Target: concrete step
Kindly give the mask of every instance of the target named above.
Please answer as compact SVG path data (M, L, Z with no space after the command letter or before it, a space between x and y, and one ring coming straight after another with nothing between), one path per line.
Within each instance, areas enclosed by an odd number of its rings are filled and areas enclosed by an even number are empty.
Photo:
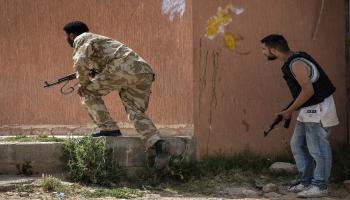
M25 142L21 143L17 142L0 142L0 174L4 174L8 175L15 174L25 174L40 175L44 173L46 174L65 173L65 162L61 159L62 153L62 147L63 143L57 142ZM108 148L112 148L114 150L114 154L120 166L124 167L129 171L133 171L136 169L146 167L147 163L147 155L145 151L145 148L141 142L140 137L122 136L124 137L106 137L106 144ZM195 143L192 137L188 136L179 136L175 137L164 137L170 144L170 149L171 155L178 156L183 156L185 160L190 160L195 159Z
M79 125L4 125L0 126L0 136L27 135L78 135L85 136L90 134L96 131L97 127L92 124L83 126ZM193 124L164 125L156 124L156 126L159 130L161 135L165 137L176 136L194 136ZM121 131L124 136L139 136L135 129L133 125L129 123L118 123L119 128L120 126Z
M13 190L16 188L16 185L23 184L29 184L36 180L37 180L41 177L28 177L24 176L6 175L0 175L0 192L5 192Z

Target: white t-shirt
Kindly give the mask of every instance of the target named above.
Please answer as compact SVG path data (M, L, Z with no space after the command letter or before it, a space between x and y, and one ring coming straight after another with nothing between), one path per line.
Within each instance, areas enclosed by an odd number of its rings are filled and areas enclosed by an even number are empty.
M336 111L336 107L334 102L333 95L330 96L324 99L324 101L318 104L306 107L304 107L300 109L298 114L297 121L304 122L310 122L321 123L323 127L328 127L335 126L339 124L339 122Z
M318 104L306 107L304 107L300 109L298 114L297 121L304 122L310 122L321 123L323 127L329 127L334 126L339 124L339 122L336 111L336 107L334 102L333 95L330 96L324 99L324 101ZM309 70L309 77L312 83L313 83L317 81L319 77L319 73L316 66L313 63L306 59L302 58L295 58L291 63L289 67L291 68L292 64L296 61L302 61L310 67Z

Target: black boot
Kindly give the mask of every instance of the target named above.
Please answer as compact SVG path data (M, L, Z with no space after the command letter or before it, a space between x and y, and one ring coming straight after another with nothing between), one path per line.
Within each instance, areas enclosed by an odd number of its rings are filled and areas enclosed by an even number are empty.
M157 169L161 169L168 165L170 157L169 150L169 144L167 141L163 140L158 140L155 144L155 152L156 154L154 166Z
M107 136L120 136L122 135L120 131L121 130L114 130L108 131L102 130L96 133L92 134L92 137L96 137Z

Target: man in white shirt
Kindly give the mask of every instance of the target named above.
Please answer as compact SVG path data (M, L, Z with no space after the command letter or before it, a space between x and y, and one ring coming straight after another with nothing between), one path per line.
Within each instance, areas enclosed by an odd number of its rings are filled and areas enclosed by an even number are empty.
M261 39L263 46L262 53L270 60L278 59L284 63L281 69L294 100L293 104L287 109L277 114L282 115L284 119L290 119L293 112L298 111L297 121L294 133L291 140L291 148L298 170L301 175L297 184L290 186L289 191L296 192L298 197L318 197L327 196L328 193L327 186L331 170L332 158L331 149L329 139L332 126L339 124L336 111L333 95L335 88L321 67L311 56L304 52L295 52L291 51L286 40L282 35L273 34Z

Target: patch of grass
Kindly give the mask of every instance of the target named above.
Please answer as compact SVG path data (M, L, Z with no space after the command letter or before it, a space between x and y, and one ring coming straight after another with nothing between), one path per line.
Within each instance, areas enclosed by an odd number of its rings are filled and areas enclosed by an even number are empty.
M10 142L64 142L65 140L66 139L59 138L52 136L45 135L31 136L21 135L17 135L14 137L8 137L1 140L1 141Z
M271 182L275 183L280 182L288 183L292 181L297 179L299 174L298 173L297 171L293 172L287 171L276 171L264 170L259 174L261 174L265 177L265 181L267 182Z
M62 184L61 180L58 179L58 178L50 176L51 175L47 176L46 175L43 177L43 181L41 185L41 186L44 191L51 192L64 192L68 193L69 191L69 187Z
M9 137L3 140L6 141L10 141L23 142L27 142L31 140L33 140L27 136L23 135L17 135L14 137Z
M113 189L98 189L94 191L87 191L83 193L84 196L88 198L96 198L107 197L124 198L128 199L132 198L141 197L145 194L143 192L138 190L127 188L115 188Z
M258 172L269 167L273 163L272 159L268 157L255 154L248 150L243 151L243 152L228 156L222 155L210 156L205 158L199 162L199 166L202 174L208 176L213 175L217 175L228 170L235 169L239 169L243 171L247 171Z
M243 152L228 156L219 154L206 157L199 161L183 162L180 158L174 157L170 160L169 167L157 173L156 177L153 172L149 174L154 184L166 181L175 181L185 183L189 182L192 188L197 188L203 190L204 185L205 186L211 187L210 181L216 180L219 176L219 179L214 183L219 184L221 182L231 182L244 184L245 183L253 182L253 179L263 175L267 181L274 182L290 182L298 177L298 172L293 172L283 171L277 172L268 170L269 166L275 162L285 162L294 163L294 159L291 153L287 153L271 156L257 155L248 150L243 151ZM333 149L333 163L330 181L333 183L341 183L345 180L350 179L350 161L349 157L350 153L350 145L339 145ZM200 180L200 182L193 184L196 180Z
M284 159L281 161L289 161L289 155L271 156L264 156L255 154L247 150L243 151L243 152L228 156L224 155L214 155L206 157L199 161L183 162L184 163L171 161L169 167L160 172L159 183L163 182L166 179L174 189L184 192L194 193L202 195L216 195L218 190L221 188L233 185L241 187L256 187L256 180L259 180L265 183L279 181L291 181L297 177L297 173L283 172L272 172L268 169L271 164L282 158ZM154 179L153 175L153 183L155 183Z
M18 184L20 185L16 185L16 192L22 192L33 193L34 191L34 186L30 184Z
M281 153L276 155L271 156L271 159L275 162L282 162L295 163L294 158L291 152L283 152L285 153Z
M267 169L274 161L270 158L265 156L257 155L253 153L248 150L243 151L243 152L228 156L224 155L214 155L206 157L199 161L193 161L189 163L170 163L170 173L175 174L183 180L185 181L193 178L210 177L214 177L221 174L225 174L233 170L238 170L243 172L248 171L255 173L261 172L263 169Z
M199 179L193 179L187 182L180 184L173 185L173 187L177 190L182 192L198 194L205 195L213 195L217 189L218 188L223 185L228 183L228 178L232 178L230 177L217 176L213 177L203 177Z
M106 144L104 138L82 137L84 138L77 138L64 141L63 150L63 157L67 162L67 168L70 178L74 181L81 182L89 184L90 183L103 185L107 186L118 183L118 180L125 174L125 170L120 167L117 162L113 154L114 154L113 149L106 149Z
M65 140L66 139L60 138L58 138L54 136L42 135L40 135L35 138L40 142L64 142Z
M243 185L245 184L249 185L254 184L254 180L261 175L267 176L281 180L288 180L296 178L296 173L282 172L270 172L269 166L276 161L291 161L291 156L287 154L276 156L264 156L255 154L248 150L243 151L243 152L232 155L220 155L220 154L208 156L200 160L196 161L185 162L180 156L173 156L170 160L168 167L160 171L152 169L147 169L139 173L140 180L139 181L144 184L154 186L160 185L163 183L168 183L179 186L181 190L184 190L190 192L193 190L198 191L202 194L211 194L213 186L217 186L223 183L235 183Z

